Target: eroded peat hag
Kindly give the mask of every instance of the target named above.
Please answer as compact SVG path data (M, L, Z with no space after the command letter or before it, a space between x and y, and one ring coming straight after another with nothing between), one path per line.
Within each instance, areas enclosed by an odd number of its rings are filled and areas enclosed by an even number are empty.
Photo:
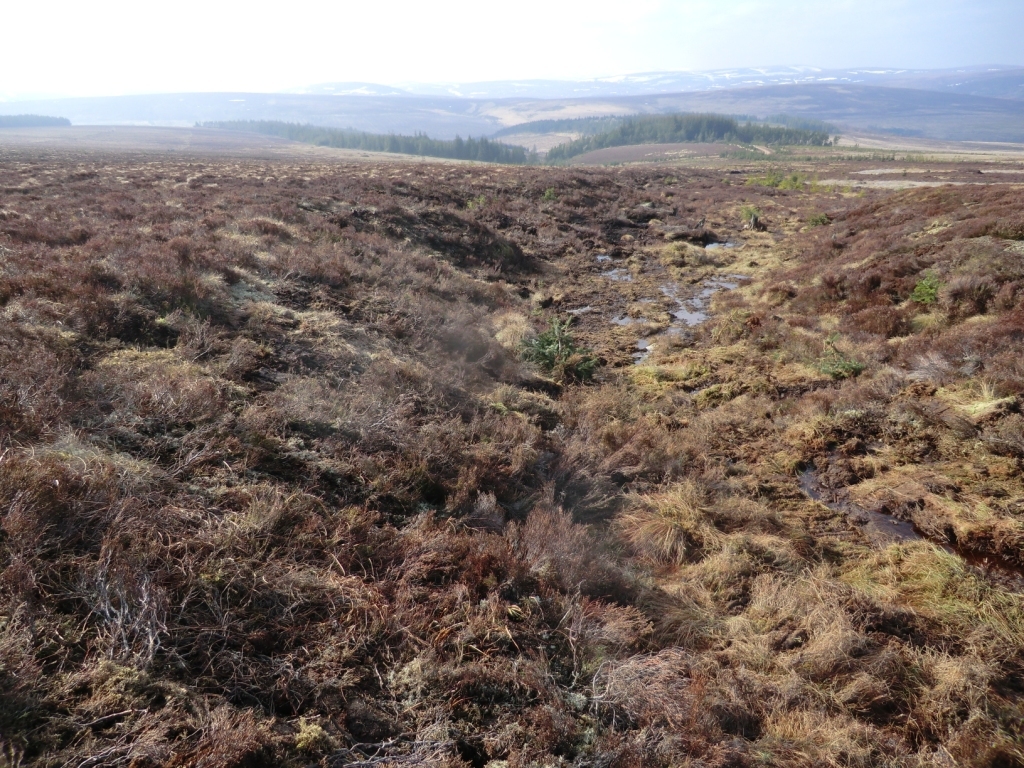
M818 477L816 467L810 466L799 473L799 484L802 491L813 500L821 502L830 509L847 516L854 525L863 526L866 536L874 543L882 546L895 542L918 541L924 538L914 527L912 522L902 520L878 510L870 510L859 507L849 502L842 493L825 487Z
M1012 589L932 542L955 540L959 552L1021 564L1024 450L1021 189L1007 184L848 192L795 183L784 189L748 184L744 168L543 169L388 161L337 162L69 154L50 149L44 156L6 150L0 158L0 751L12 765L124 765L759 766L1022 765L1024 599ZM812 466L837 499L911 522L926 539L881 541L801 491L801 472ZM632 360L638 340L654 348L639 366ZM699 324L672 312L701 311Z
M924 508L923 500L894 507L883 502L879 507L871 509L852 503L846 490L827 487L822 480L818 469L812 465L801 471L798 476L801 489L808 497L843 515L854 525L860 527L866 537L876 545L883 546L895 542L920 541L928 538L914 523L914 513ZM1010 561L990 550L980 551L961 547L951 526L944 530L945 538L933 541L947 552L956 555L972 566L978 568L983 576L1019 592L1024 590L1024 568L1016 561ZM835 460L836 456L830 456L829 460Z

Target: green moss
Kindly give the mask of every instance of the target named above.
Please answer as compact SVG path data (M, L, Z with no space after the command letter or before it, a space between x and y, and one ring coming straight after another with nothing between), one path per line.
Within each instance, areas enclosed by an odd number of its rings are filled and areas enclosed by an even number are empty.
M318 724L307 722L304 718L300 718L299 725L299 732L295 738L295 745L298 750L305 753L316 754L327 752L334 747L334 743L329 734Z

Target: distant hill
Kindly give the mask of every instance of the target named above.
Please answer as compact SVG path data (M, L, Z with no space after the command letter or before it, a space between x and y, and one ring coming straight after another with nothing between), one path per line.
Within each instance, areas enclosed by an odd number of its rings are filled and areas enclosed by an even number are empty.
M192 126L199 122L235 120L270 120L376 133L427 134L436 139L454 139L456 135L493 136L501 130L528 122L688 112L708 112L766 118L772 115L832 123L842 132L877 131L945 140L1024 142L1024 100L959 93L952 84L945 91L846 83L800 83L645 95L545 99L539 98L463 98L455 96L210 93L175 94L0 103L0 114L65 114L75 125L137 125ZM1012 76L992 76L974 75L973 87L1000 91L1013 90Z
M416 96L338 95L223 92L219 93L189 93L62 99L41 101L0 103L0 114L31 111L66 114L75 125L145 125L191 127L200 122L235 120L270 120L380 133L413 134L423 132L437 138L452 139L457 135L489 135L504 125L498 118L484 113L479 102L455 98L429 98Z
M336 82L318 84L310 86L285 90L284 93L293 94L343 96L411 96L416 94L391 86L362 82Z
M906 135L907 130L926 138L960 141L1024 142L1024 101L951 93L888 87L848 85L794 85L639 98L634 102L646 112L690 111L766 115L782 113L792 116L826 121L846 130L871 130Z
M764 117L785 115L794 120L822 121L838 127L840 132L867 131L958 141L1024 142L1024 101L899 88L874 86L814 84L769 86L753 88L602 99L520 100L501 102L504 114L513 113L525 123L538 120L561 120L580 116L658 114L691 112Z
M16 114L14 115L0 115L0 128L52 127L71 126L71 121L66 118L60 117L54 117L31 114Z
M877 68L826 70L810 67L764 67L721 70L652 72L583 80L522 80L436 84L404 83L397 86L408 93L425 96L456 96L481 99L514 98L562 99L569 98L598 98L695 92L786 85L840 84L896 87L1003 98L1024 99L1024 66L991 66L935 70L904 70Z
M893 75L884 82L886 86L937 91L956 94L1020 100L1024 100L1024 68L987 68L983 71L973 70L963 70L901 74Z

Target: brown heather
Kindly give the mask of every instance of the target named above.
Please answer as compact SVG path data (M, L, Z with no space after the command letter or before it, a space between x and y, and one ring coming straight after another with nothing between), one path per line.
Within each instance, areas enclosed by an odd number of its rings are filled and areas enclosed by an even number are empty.
M9 766L606 766L1024 766L1024 489L1022 189L1007 183L868 193L752 187L720 168L540 169L394 162L330 163L7 151L0 155L0 765ZM605 363L591 384L554 381L518 359L518 344L570 309L587 307L572 330ZM749 279L712 299L712 320L685 333L656 335L669 325L665 280L685 287L736 272ZM703 216L719 239L745 239L743 248L704 252L673 235ZM867 511L913 523L921 537L891 542L860 523ZM741 207L757 206L768 232L742 232ZM630 281L607 280L594 255L611 255ZM652 356L634 367L630 356L638 337L657 339ZM933 303L910 300L928 276L938 281ZM809 478L831 508L801 493ZM830 224L803 226L823 210Z

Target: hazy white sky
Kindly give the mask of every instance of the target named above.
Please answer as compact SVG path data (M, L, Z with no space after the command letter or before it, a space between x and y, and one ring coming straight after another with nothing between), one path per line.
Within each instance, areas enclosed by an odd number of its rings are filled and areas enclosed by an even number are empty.
M508 0L502 4L481 0L298 0L288 3L259 0L91 0L0 0L0 96L77 95L230 90L269 91L331 81L403 82L466 81L523 78L582 78L657 70L706 69L770 65L806 65L828 68L871 66L921 68L1024 63L1024 0Z

